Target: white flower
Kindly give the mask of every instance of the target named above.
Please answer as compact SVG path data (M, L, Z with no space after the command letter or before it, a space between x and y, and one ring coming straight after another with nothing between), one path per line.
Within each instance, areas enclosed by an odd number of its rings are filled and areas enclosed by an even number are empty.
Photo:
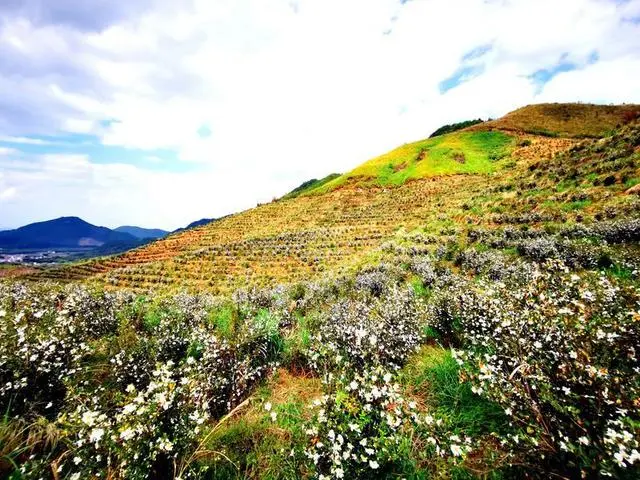
M277 413L275 412L271 412L270 415L272 422L276 422L277 418Z
M86 411L82 416L82 422L86 424L86 425L90 427L94 425L95 423L95 419L97 418L98 414L97 412L90 411Z
M122 440L127 441L131 439L135 436L135 430L131 429L132 428L127 428L121 432L120 437Z
M264 405L264 409L268 412L271 411L272 405L270 402L266 402Z
M374 460L370 460L369 463L370 468L375 470L379 468L379 464L378 462Z
M463 450L462 449L459 445L455 444L452 444L450 448L453 455L456 456L460 456L463 454Z
M336 478L344 478L344 471L342 468L338 468L335 470L335 474Z
M173 445L171 441L167 439L162 439L159 444L159 448L164 451L169 452L173 450Z
M104 435L104 429L100 428L95 428L97 429L93 429L91 433L89 438L90 442L96 443L99 442Z
M70 476L70 480L79 480L81 475L78 471Z

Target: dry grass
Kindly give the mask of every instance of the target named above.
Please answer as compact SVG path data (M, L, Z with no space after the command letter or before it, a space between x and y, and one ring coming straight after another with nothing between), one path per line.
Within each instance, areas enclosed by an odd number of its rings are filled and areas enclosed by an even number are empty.
M619 106L584 104L538 104L524 107L516 110L499 119L470 127L469 131L478 131L494 129L524 133L541 134L563 137L600 137L607 134L617 127L624 125L640 116L640 105L623 105Z

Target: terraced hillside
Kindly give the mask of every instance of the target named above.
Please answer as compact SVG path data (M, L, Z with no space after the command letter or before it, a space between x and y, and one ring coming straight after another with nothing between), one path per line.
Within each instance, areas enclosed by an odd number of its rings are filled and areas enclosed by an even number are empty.
M432 235L440 235L461 225L493 226L517 221L520 216L529 219L526 223L582 221L586 218L606 216L611 209L632 209L634 197L623 193L631 186L639 182L638 137L640 131L632 113L640 111L636 106L544 105L520 109L500 119L446 135L408 144L363 164L350 172L306 190L294 198L287 198L227 217L214 223L172 235L162 240L119 256L38 272L30 278L94 281L117 287L223 292L242 286L306 280L350 269L371 255L377 255L380 246L399 231L421 230ZM576 138L604 133L627 122L616 135L601 140Z

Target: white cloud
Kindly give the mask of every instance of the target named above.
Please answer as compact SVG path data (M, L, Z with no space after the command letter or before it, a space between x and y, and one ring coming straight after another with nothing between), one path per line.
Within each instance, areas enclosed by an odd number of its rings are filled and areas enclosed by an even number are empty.
M309 178L346 170L401 143L425 137L441 124L469 118L499 116L523 104L542 101L640 102L637 85L640 57L640 25L624 20L639 15L640 0L617 2L610 0L452 0L410 1L403 5L397 0L300 0L293 9L290 1L237 0L174 2L149 0L143 10L115 10L108 15L110 22L81 29L82 16L56 23L37 21L25 14L0 26L0 65L0 108L0 134L20 139L32 134L92 133L106 145L148 150L140 153L140 166L92 164L89 157L61 160L39 158L27 177L14 178L22 197L41 202L42 198L27 195L37 175L48 178L37 187L50 198L46 211L76 214L81 209L104 223L138 223L172 227L198 217L228 213L282 193ZM493 48L471 63L482 68L481 74L441 95L439 84L458 69L465 54L484 44ZM579 70L558 74L542 90L528 78L534 71L553 68L561 59L579 66ZM158 172L166 163L157 161L154 149L169 149L190 166L190 173ZM16 220L41 211L25 199L11 210ZM205 124L212 134L204 138L197 133ZM599 61L589 65L593 52L598 51ZM73 191L64 190L69 182L79 185ZM23 79L10 74L17 69L23 72Z
M16 195L17 191L18 190L14 187L9 187L9 188L2 190L0 190L0 201L5 201L10 199Z
M0 147L0 156L6 156L14 154L18 153L17 152L17 150L13 148L5 147Z
M558 75L548 83L539 98L546 101L580 101L586 98L599 103L629 103L633 101L638 102L640 95L640 86L638 82L640 75L640 57L633 57L629 56L617 59L598 62L583 69L562 73Z

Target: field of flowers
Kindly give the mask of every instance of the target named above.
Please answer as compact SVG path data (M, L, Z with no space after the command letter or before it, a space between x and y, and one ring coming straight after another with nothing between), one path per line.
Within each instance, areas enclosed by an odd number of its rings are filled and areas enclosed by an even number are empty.
M384 245L379 261L349 275L264 289L239 289L230 296L193 295L145 296L120 291L112 292L75 285L0 283L0 476L12 478L321 478L591 478L595 477L636 478L640 473L640 219L632 217L553 229L473 228L442 243L420 233L402 234Z

